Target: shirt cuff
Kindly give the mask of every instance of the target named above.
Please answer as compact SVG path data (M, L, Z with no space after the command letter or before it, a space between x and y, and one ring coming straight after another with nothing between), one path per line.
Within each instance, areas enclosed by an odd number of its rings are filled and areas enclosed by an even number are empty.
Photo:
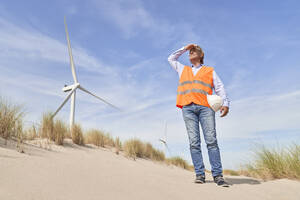
M229 103L230 104L228 100L224 100L223 102L223 106L229 107Z

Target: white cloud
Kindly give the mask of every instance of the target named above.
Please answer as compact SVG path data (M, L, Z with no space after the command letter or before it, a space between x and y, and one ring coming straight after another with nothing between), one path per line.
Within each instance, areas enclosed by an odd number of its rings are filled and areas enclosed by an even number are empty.
M168 19L164 18L159 18L155 16L150 12L145 7L142 1L138 0L125 0L110 1L107 0L103 1L94 1L95 7L98 11L99 16L104 17L108 21L119 28L123 34L123 37L127 39L131 39L137 36L141 36L144 38L151 38L152 44L157 47L162 47L170 44L171 42L173 48L177 48L184 45L188 43L195 43L200 42L201 38L195 31L195 27L192 26L189 22L182 20L176 21L176 23L172 22Z
M4 19L0 18L0 43L1 47L0 56L3 59L23 59L25 58L33 61L36 60L49 60L49 61L62 63L69 64L69 59L66 44L61 42L46 35L41 34L36 30L28 29L21 28L9 22ZM81 48L74 45L73 50L73 56L77 67L81 67L86 70L93 71L100 73L112 73L112 70L106 67L100 60L95 58L86 50ZM72 38L71 41L72 44Z
M299 106L300 92L298 89L298 91L288 92L280 94L268 95L253 97L248 97L244 99L232 101L229 116L223 119L218 118L218 127L221 137L226 138L247 138L256 137L259 133L264 131L281 130L300 130L299 120L300 118L300 110Z
M127 1L121 0L116 1L95 1L95 5L97 5L97 8L102 12L99 12L109 20L114 22L124 33L126 38L130 38L138 34L139 29L146 29L146 30L154 28L157 30L158 28L157 23L151 15L146 9L144 9L141 2L137 0L131 0Z

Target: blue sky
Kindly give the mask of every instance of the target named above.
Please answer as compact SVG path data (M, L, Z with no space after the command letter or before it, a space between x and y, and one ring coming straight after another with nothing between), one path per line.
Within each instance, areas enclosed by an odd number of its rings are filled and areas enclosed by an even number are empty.
M110 132L114 136L118 136L123 140L135 137L150 142L158 148L162 148L157 139L164 136L164 125L167 120L167 139L172 155L180 155L190 161L187 137L181 111L175 107L178 76L168 63L167 58L170 53L189 43L199 44L205 50L205 64L213 66L225 85L231 104L229 115L225 118L217 117L217 132L224 168L236 168L238 165L249 161L251 152L257 143L269 146L280 146L294 142L300 142L300 103L300 61L299 57L300 47L300 2L295 0L277 1L256 0L252 1L179 1L175 0L163 1L120 0L112 1L105 0L71 1L64 0L56 1L11 1L0 1L0 95L10 100L24 105L27 114L25 124L37 123L43 112L55 110L61 103L66 95L61 90L64 84L72 84L72 79L66 43L63 20L66 15L78 79L82 86L122 108L123 112L118 112L81 91L77 92L76 113L75 121L81 124L84 129L97 128ZM57 116L68 122L70 104L66 105ZM202 136L202 148L207 168L210 169L207 159L207 150ZM179 60L184 64L189 64L187 55L183 55Z

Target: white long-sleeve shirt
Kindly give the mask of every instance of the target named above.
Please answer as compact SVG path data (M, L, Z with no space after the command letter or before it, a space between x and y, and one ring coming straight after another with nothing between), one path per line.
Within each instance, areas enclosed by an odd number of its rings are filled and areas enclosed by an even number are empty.
M213 74L213 82L215 93L223 99L223 106L225 106L229 107L229 103L230 103L229 99L227 97L224 87L224 85L219 77L215 71L214 69ZM184 47L183 47L178 50L172 53L168 58L168 60L170 64L177 72L180 79L183 69L184 69L184 65L179 62L178 59L181 55L187 51ZM194 75L196 75L199 70L201 69L202 65L198 65L200 66L192 66L192 70Z

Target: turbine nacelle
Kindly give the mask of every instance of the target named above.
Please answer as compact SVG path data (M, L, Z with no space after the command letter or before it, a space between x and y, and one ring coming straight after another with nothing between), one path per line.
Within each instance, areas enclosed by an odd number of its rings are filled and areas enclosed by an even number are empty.
M159 141L166 145L166 141L162 139L159 139Z
M78 83L70 85L68 86L69 85L65 85L62 89L63 92L67 92L71 91L74 87L78 87L81 85Z

